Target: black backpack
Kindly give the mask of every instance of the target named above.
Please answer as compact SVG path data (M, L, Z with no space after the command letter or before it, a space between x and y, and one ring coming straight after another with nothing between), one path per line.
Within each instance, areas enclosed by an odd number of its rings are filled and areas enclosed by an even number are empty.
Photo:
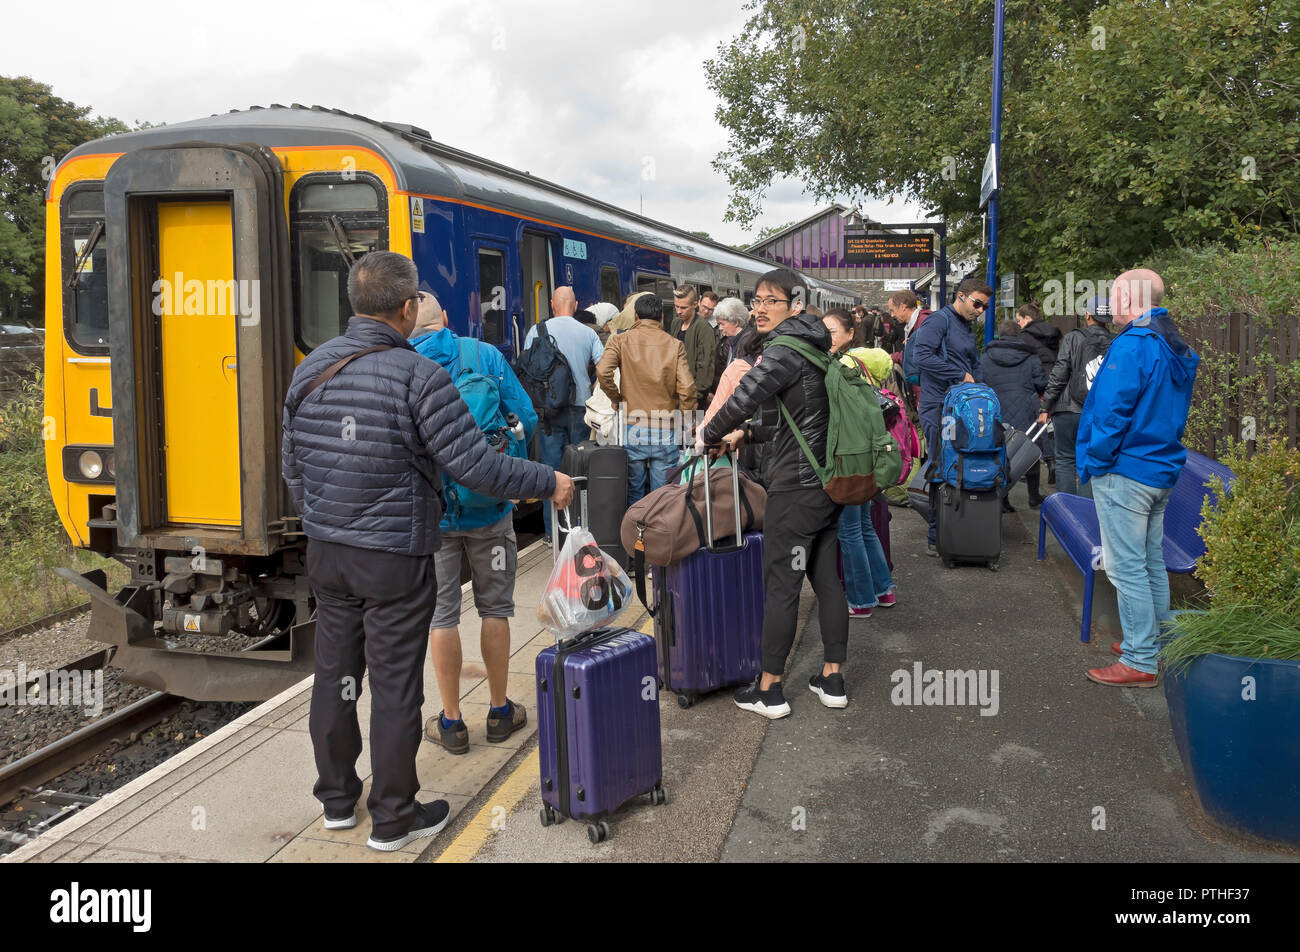
M1081 356L1077 368L1072 372L1068 386L1070 399L1081 407L1085 402L1096 375L1100 368L1112 340L1109 335L1103 339L1099 339L1093 335L1084 334L1081 349Z
M554 420L576 403L575 383L567 361L542 322L537 325L537 336L520 357L516 370L519 381L530 398L541 422Z

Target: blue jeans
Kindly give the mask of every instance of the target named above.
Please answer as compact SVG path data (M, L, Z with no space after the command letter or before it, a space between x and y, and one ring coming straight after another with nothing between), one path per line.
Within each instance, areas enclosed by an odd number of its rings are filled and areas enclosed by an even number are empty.
M1052 420L1056 438L1056 463L1057 491L1093 498L1091 483L1080 485L1078 481L1077 462L1075 448L1081 414L1076 412L1061 412L1053 415Z
M839 520L839 542L842 555L846 594L849 607L853 609L871 608L878 604L879 596L888 594L894 585L882 545L871 521L871 508L869 504L844 507Z
M1157 671L1158 636L1161 624L1170 621L1170 590L1162 548L1164 515L1172 490L1151 487L1116 473L1106 473L1092 479L1106 574L1116 588L1123 635L1121 662L1140 671L1153 674Z
M667 480L667 471L679 462L678 432L673 426L660 429L652 427L629 425L625 428L624 445L627 449L629 465L628 502L629 506L641 499L646 493L644 487L647 469L649 473L650 492L663 486Z
M589 436L590 429L584 421L585 407L571 407L567 416L561 415L550 422L550 433L545 432L545 424L539 424L537 432L539 443L539 456L542 463L555 469L559 469L565 447L581 442ZM553 504L547 500L543 507L544 528L546 537L551 539ZM574 508L575 518L579 510Z

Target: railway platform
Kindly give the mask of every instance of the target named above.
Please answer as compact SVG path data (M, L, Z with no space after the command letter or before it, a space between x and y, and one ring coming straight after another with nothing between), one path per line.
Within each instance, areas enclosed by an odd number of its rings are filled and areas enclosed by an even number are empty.
M417 756L423 798L442 797L451 803L453 820L441 834L387 855L364 846L370 828L362 797L354 830L326 832L311 790L315 777L307 725L309 678L2 860L6 862L262 862L779 861L1296 862L1296 851L1234 835L1208 822L1196 806L1175 750L1162 691L1103 688L1084 679L1084 669L1106 663L1117 626L1113 589L1099 579L1091 644L1080 644L1081 580L1058 548L1036 562L1037 515L1018 486L1011 499L1020 511L1005 518L1002 570L946 569L925 554L925 523L910 512L895 509L891 530L899 606L850 623L849 708L827 711L803 685L821 657L814 600L805 587L796 644L785 679L793 716L771 723L736 708L725 691L682 711L667 691L660 698L667 807L634 803L612 816L610 840L592 846L581 823L540 826L533 659L553 638L535 619L535 607L549 573L550 551L538 542L521 552L508 693L529 707L530 724L503 745L487 745L481 734L487 699L471 595L465 590L463 695L472 751L457 758L426 742ZM954 704L899 695L900 685L920 668L985 671L979 695ZM616 621L649 632L651 622L637 603ZM426 665L426 718L440 708L432 668ZM363 726L368 718L368 690L360 701ZM365 750L358 771L369 772Z

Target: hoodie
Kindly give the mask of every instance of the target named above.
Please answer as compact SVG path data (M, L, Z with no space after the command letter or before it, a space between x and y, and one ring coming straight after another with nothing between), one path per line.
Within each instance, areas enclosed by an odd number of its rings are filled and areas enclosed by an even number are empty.
M1039 396L1047 385L1047 377L1039 360L1036 342L1022 335L1013 337L996 339L987 346L981 358L984 383L993 388L998 397L1003 422L1023 432L1027 430L1037 415L1040 401Z
M524 427L526 444L530 441L539 420L531 400L499 350L494 346L475 340L479 364L478 369L481 374L497 379L500 390L502 415L515 413ZM455 383L461 370L459 346L460 338L448 327L440 331L428 333L412 339L410 343L418 353L440 365ZM480 528L494 523L513 510L513 504L504 498L492 507L461 507L458 512L448 512L443 515L440 528L442 532Z
M1173 487L1187 456L1182 442L1200 357L1183 340L1164 308L1154 308L1139 316L1114 338L1082 409L1075 451L1081 484L1096 476L1114 472L1156 489Z

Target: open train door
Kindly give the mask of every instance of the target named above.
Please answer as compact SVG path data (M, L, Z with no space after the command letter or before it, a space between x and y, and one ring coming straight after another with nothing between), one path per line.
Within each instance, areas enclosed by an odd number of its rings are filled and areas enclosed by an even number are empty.
M274 154L262 146L190 142L129 152L114 163L105 181L110 359L116 468L116 505L103 518L116 528L116 553L133 570L130 585L116 596L89 590L96 608L89 636L118 646L113 662L132 681L198 699L249 700L269 697L311 673L310 592L303 574L281 571L284 559L299 560L295 514L280 474L281 406L293 369L289 251L281 168ZM189 636L227 636L233 629L267 636L244 651L199 649Z

